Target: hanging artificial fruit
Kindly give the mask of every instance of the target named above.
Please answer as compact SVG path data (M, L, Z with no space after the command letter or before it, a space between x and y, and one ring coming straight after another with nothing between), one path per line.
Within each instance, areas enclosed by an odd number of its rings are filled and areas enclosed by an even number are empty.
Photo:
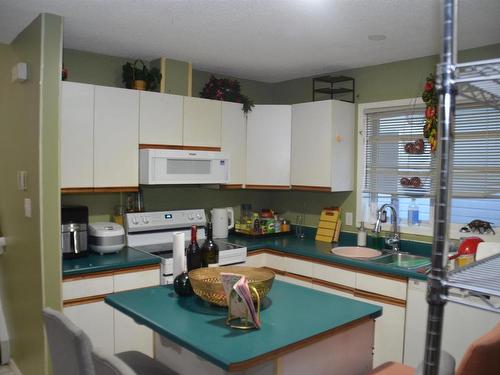
M424 137L428 139L431 148L431 152L435 152L437 145L438 112L437 110L438 102L438 96L435 87L435 78L433 74L431 74L426 78L426 82L424 86L424 91L422 95L422 98L426 105L425 116L425 124L423 130Z

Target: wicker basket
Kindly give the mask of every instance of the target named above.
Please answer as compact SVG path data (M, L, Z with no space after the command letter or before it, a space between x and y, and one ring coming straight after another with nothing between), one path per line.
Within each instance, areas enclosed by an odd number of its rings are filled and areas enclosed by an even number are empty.
M189 274L191 285L196 295L208 302L221 306L227 306L226 296L220 278L220 273L232 273L245 275L251 286L255 287L261 299L267 295L272 286L275 275L271 270L260 268L241 266L226 266L224 267L202 268L190 271Z

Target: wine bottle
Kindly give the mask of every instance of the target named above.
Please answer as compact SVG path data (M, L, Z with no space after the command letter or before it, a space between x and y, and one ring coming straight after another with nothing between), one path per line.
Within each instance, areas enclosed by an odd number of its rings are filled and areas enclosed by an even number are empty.
M202 263L203 267L214 267L218 266L219 260L219 249L217 244L213 240L212 223L208 222L207 225L207 236L205 241L203 244L201 249L203 262Z
M202 265L202 254L199 246L197 242L197 228L195 224L191 228L191 240L186 250L187 268L188 272L194 269L200 268Z

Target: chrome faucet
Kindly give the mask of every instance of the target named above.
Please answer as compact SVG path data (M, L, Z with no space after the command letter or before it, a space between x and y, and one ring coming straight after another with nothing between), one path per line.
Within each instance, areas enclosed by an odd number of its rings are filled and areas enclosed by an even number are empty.
M385 240L386 245L391 246L393 252L398 252L400 249L400 235L398 225L398 220L397 213L395 207L391 204L384 204L377 210L377 219L373 231L375 233L380 233L381 229L382 216L385 212L386 207L392 209L393 227L393 233L391 236L387 236Z

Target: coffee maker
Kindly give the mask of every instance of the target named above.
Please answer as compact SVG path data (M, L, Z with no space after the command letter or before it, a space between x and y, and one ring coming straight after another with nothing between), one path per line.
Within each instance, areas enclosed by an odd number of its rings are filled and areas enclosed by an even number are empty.
M88 209L86 206L62 206L61 215L61 249L63 258L67 259L85 256L89 253L87 241Z

